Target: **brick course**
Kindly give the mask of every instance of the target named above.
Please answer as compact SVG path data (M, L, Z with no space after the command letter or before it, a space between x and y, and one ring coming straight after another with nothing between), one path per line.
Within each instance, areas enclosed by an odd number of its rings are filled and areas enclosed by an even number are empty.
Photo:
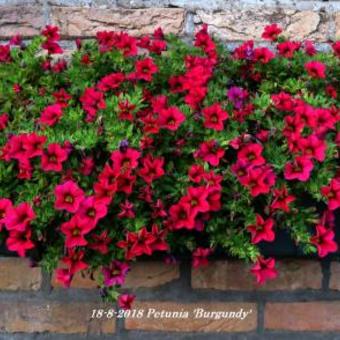
M258 286L254 284L254 278L249 273L249 266L243 263L236 261L218 261L206 267L192 270L192 287L199 289L237 290L235 291L250 290L286 290L309 289L320 289L322 280L321 265L316 261L293 260L285 261L278 261L277 267L280 274L277 279L269 282L263 286Z

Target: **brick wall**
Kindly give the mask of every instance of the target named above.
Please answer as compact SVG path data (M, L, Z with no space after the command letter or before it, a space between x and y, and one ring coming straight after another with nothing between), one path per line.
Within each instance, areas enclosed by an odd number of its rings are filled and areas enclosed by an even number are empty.
M179 265L167 265L157 262L138 262L128 275L126 287L137 296L134 309L178 310L192 311L196 308L203 308L207 311L236 311L242 309L250 313L243 319L228 319L214 320L207 318L200 319L186 318L134 318L120 319L103 317L99 319L91 319L94 308L108 310L113 306L103 304L93 281L89 278L80 276L76 277L70 289L60 288L54 280L37 268L29 268L25 260L14 258L0 258L0 340L15 339L80 339L87 335L89 339L145 339L289 339L339 339L340 325L340 263L327 261L323 262L297 259L285 259L278 262L279 278L260 288L254 286L246 265L237 261L217 261L201 269L191 270L190 265L184 262Z

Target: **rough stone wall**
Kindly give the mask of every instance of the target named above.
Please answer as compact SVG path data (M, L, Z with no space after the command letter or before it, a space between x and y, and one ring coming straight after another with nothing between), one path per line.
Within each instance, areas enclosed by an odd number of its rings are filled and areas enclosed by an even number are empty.
M64 39L69 39L75 37L93 37L98 30L126 30L134 34L140 34L152 32L155 27L162 26L166 32L171 32L185 36L191 36L196 26L204 22L208 24L210 32L228 41L240 41L248 39L260 40L261 33L264 25L273 22L279 23L291 37L298 39L310 39L318 42L339 39L340 35L340 0L225 0L57 0L0 0L0 39L5 39L17 32L27 37L38 34L42 26L48 23L59 25Z

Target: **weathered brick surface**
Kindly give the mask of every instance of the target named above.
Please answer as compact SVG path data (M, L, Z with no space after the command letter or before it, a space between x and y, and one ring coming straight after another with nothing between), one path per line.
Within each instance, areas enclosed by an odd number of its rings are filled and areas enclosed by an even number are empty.
M179 266L177 265L167 265L162 262L138 262L131 265L131 270L127 276L126 281L125 287L131 288L136 287L146 287L150 288L160 286L173 281L180 277Z
M204 22L208 24L210 32L214 35L225 40L231 40L233 41L254 39L258 41L262 40L261 35L265 26L269 23L275 22L283 27L286 35L294 39L310 39L318 41L325 41L333 35L329 23L331 19L330 15L325 13L309 11L297 11L291 8L269 7L244 7L246 8L236 6L228 11L223 11L215 13L207 11L197 10L195 20L197 22Z
M76 302L72 303L52 302L45 301L41 303L25 301L26 302L0 301L0 332L11 332L40 333L44 332L63 333L113 333L115 330L115 318L109 319L105 317L98 319L91 319L92 310L100 308L99 304L82 303Z
M41 6L36 6L24 5L22 6L0 6L0 37L4 38L13 36L15 34L20 34L26 37L30 37L39 34L41 29L45 25L45 21L43 15L43 11Z
M257 325L257 308L255 304L242 302L232 303L208 302L203 301L198 303L164 302L136 302L133 308L144 310L144 315L142 318L130 317L125 320L125 327L130 330L164 331L185 332L244 332L256 329ZM212 318L194 318L194 310L198 308L202 308L206 311L220 311L224 312L229 311L238 311L242 308L246 312L252 311L242 320L236 318L215 320ZM149 309L154 309L160 312L164 310L169 312L174 311L187 311L189 317L177 318L171 317L155 318L152 313L148 318Z
M278 262L277 266L279 274L278 278L268 282L262 286L257 286L254 282L254 278L249 271L251 268L244 263L237 261L217 261L212 263L208 266L192 270L192 288L206 288L222 290L285 290L308 289L321 289L322 276L320 263L316 261L298 260L284 260Z
M51 19L52 23L58 25L61 29L61 33L65 36L83 36L87 37L95 35L97 31L110 30L123 30L135 35L148 34L152 33L156 27L162 27L166 33L174 33L178 34L182 32L183 28L185 11L183 9L171 8L156 8L129 10L130 9L105 9L93 8L71 7L52 7L51 12Z
M272 330L304 331L316 331L335 332L340 331L340 324L339 320L340 310L340 301L334 302L318 302L306 302L284 303L267 303L265 307L265 328Z
M340 290L340 262L332 262L331 265L330 269L331 273L329 286L331 288L329 289Z
M26 259L12 258L6 258L0 257L0 290L36 290L40 289L42 281L42 276L40 268L33 268L29 267L29 263Z
M166 265L162 262L155 262L151 261L145 262L142 261L131 264L131 270L128 274L124 286L126 288L137 288L141 287L148 288L157 287L173 281L180 277L179 266L177 265ZM92 289L97 287L96 279L97 273L94 274L93 277L85 273L77 273L74 277L72 281L71 287L76 288ZM52 287L61 287L60 283L56 281L54 274L52 277Z

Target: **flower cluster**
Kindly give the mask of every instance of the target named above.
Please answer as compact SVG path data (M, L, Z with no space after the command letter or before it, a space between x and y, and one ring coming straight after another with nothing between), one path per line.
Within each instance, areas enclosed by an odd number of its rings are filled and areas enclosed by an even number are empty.
M133 294L118 294L119 289L124 283L132 261L145 256L163 256L166 266L178 261L181 255L191 254L193 268L207 265L211 256L222 252L253 263L250 269L258 285L280 274L274 258L263 256L263 246L279 238L282 232L287 233L303 252L324 257L338 249L335 239L336 215L340 206L340 175L337 165L340 141L340 42L330 43L329 52L319 52L311 41L299 42L286 39L279 25L273 24L265 27L262 37L270 41L270 47L257 46L253 41L246 41L231 51L210 36L206 24L197 32L192 47L173 35L167 35L159 28L150 36L135 37L123 32L98 32L95 40L76 40L76 49L69 60L63 59L58 27L48 26L26 47L20 36L14 36L8 44L0 45L0 73L3 80L0 85L0 241L10 251L39 263L68 288L74 276L81 271L96 277L102 296L118 300L119 306L129 308L134 299Z

